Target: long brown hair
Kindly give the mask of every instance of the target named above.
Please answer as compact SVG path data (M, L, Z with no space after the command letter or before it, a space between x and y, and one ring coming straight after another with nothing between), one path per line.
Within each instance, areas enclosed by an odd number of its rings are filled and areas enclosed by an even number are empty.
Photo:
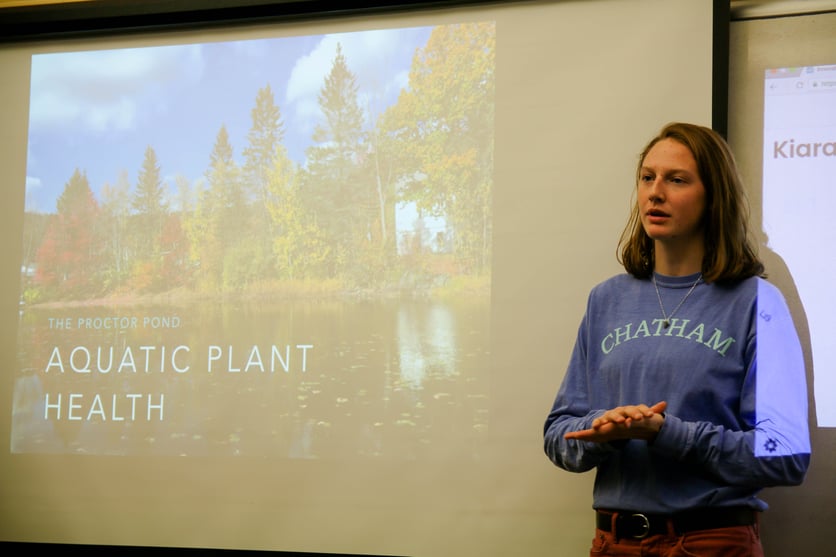
M636 184L639 179L640 170L649 151L659 140L672 139L686 146L694 157L699 175L706 191L706 206L703 222L705 253L702 264L703 279L707 282L732 283L754 276L765 276L763 263L759 258L749 230L749 205L734 156L724 138L712 129L694 124L674 122L667 125L649 142L640 155L636 173ZM654 268L654 244L643 228L640 216L640 209L636 202L619 241L618 260L625 268L627 272L638 278L650 278Z

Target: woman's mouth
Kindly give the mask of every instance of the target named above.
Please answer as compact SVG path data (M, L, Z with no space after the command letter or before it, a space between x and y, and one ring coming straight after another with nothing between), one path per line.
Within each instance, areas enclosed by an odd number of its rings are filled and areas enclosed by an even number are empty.
M663 211L656 209L650 209L646 214L647 218L650 223L658 224L663 222L671 216L669 214Z

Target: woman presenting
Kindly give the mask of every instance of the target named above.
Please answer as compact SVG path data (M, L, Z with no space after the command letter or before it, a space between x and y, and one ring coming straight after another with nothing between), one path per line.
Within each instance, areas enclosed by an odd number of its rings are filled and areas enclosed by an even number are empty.
M626 271L592 288L567 370L543 429L545 453L558 466L573 473L596 469L593 494L596 528L590 555L635 556L762 556L758 516L768 505L757 496L764 486L799 485L805 477L810 457L805 371L802 351L788 307L777 288L765 280L764 267L751 241L745 195L734 158L724 138L707 127L675 122L664 127L641 152L637 172L636 201L619 245L619 259Z

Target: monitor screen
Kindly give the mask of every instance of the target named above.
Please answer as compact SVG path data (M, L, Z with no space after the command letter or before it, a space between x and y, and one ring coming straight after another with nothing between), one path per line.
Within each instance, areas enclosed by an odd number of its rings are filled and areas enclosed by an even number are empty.
M768 246L784 260L793 278L808 320L812 353L816 419L818 427L836 427L836 348L830 338L829 311L834 301L829 278L836 270L836 258L821 255L822 247L836 244L836 230L829 215L834 205L836 186L836 64L797 67L769 68L764 72L763 159L763 228Z

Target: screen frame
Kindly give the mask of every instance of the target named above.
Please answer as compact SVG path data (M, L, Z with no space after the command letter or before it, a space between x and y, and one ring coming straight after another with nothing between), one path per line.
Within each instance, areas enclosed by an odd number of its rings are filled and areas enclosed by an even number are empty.
M336 8L333 2L319 0L213 0L209 2L194 0L69 0L61 2L0 8L0 45L50 39L62 39L160 31L210 29L225 26L366 15L444 8L511 3L505 0L384 0L370 6L361 0L345 0ZM712 35L712 127L725 137L728 127L729 59L729 36L732 13L731 1L712 0L713 28Z
M382 0L371 6L360 0L345 0L337 8L330 2L322 0L213 0L207 3L196 0L69 0L58 2L0 8L0 45L50 39L66 39L116 34L145 33L159 31L206 29L258 23L358 16L396 12L510 3L502 0ZM713 27L712 36L712 127L725 137L728 128L729 58L729 33L733 2L712 0Z
M214 27L255 23L261 24L274 22L316 18L367 15L401 11L476 5L502 4L503 0L383 0L372 5L356 0L346 0L335 6L333 2L318 0L213 0L207 3L196 0L67 0L41 4L0 8L0 44L18 41L87 37L111 34L144 33L148 32L197 29L206 30Z

